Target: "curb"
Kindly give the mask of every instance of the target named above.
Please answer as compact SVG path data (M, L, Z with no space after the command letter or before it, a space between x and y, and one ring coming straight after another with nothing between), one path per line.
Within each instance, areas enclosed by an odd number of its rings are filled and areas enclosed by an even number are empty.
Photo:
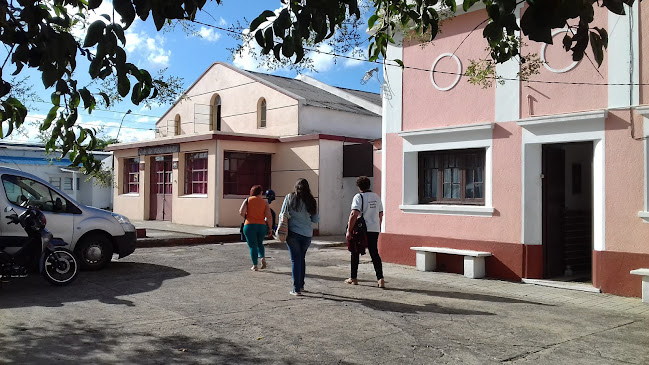
M214 235L194 237L174 238L138 238L136 241L136 248L159 247L181 246L190 245L197 245L208 244L225 243L240 242L240 234L231 234L229 235Z

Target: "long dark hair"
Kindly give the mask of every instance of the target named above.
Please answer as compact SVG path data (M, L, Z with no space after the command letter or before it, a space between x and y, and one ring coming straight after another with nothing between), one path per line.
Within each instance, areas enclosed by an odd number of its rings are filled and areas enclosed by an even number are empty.
M294 192L292 193L293 197L291 204L293 210L298 211L300 206L299 202L302 201L306 207L307 212L311 215L316 214L317 208L315 199L312 195L310 189L308 181L304 178L300 178L296 183Z

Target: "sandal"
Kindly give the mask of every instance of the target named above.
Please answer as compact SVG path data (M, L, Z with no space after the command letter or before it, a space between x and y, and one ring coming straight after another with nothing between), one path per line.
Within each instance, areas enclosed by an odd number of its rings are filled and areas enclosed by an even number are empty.
M349 278L345 280L344 283L352 285L358 285L358 283L357 279Z
M377 283L378 283L378 287L384 289L385 289L385 284L384 279L379 279Z
M261 258L261 264L260 269L266 269L267 266L265 258Z

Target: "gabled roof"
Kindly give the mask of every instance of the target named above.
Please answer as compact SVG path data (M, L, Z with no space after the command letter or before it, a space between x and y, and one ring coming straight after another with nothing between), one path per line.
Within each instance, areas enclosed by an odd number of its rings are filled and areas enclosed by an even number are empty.
M317 87L306 83L301 80L249 71L245 71L274 85L281 89L302 97L305 105L366 115L374 116L378 115L358 105ZM378 94L341 88L337 88L352 94L379 106L381 105L381 96Z

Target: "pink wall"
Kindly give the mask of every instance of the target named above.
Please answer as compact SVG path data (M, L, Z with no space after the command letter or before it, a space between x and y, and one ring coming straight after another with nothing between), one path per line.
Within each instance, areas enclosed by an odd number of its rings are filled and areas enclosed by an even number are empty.
M485 20L486 11L477 11L443 22L441 32L433 42L422 45L414 41L405 43L403 51L404 65L418 69L403 69L403 131L437 127L478 123L492 121L494 117L495 87L485 89L470 84L463 77L455 87L447 91L440 91L433 86L430 77L430 71L433 63L440 54L454 52L474 27ZM484 25L474 31L455 53L462 63L462 73L466 70L470 59L479 59L487 57L487 44L482 35ZM457 63L445 56L437 65L435 70L456 73ZM435 73L435 81L441 88L451 85L456 76Z
M526 118L533 115L547 115L606 108L608 100L608 86L554 84L538 82L523 82L521 86L521 118ZM591 61L585 56L575 68L565 73L554 73L541 66L539 74L533 75L530 79L546 82L578 82L601 83L606 84L608 77L607 51L605 51L603 64L598 69L589 46L587 54ZM554 44L546 47L546 60L553 69L563 69L572 63L572 53L565 51L562 47L562 39L566 33L559 33L553 37ZM595 6L595 13L596 19L591 26L607 27L608 9ZM527 46L523 48L522 55L537 53L541 57L542 44L527 40ZM530 114L530 103L532 110Z
M521 243L521 155L521 129L513 122L495 124L493 135L493 206L495 210L493 217L483 217L452 215L403 213L398 206L403 202L401 193L403 169L402 138L395 134L388 134L387 139L387 148L390 152L387 157L386 210L390 215L386 219L386 233L444 237L457 239Z
M649 224L645 223L637 216L638 212L644 210L644 169L643 164L644 156L643 141L633 140L630 135L630 115L628 110L624 111L610 111L606 123L605 149L606 179L605 183L606 195L606 251L612 251L642 253L649 253ZM641 116L635 115L636 132L641 133L637 129L642 127Z

